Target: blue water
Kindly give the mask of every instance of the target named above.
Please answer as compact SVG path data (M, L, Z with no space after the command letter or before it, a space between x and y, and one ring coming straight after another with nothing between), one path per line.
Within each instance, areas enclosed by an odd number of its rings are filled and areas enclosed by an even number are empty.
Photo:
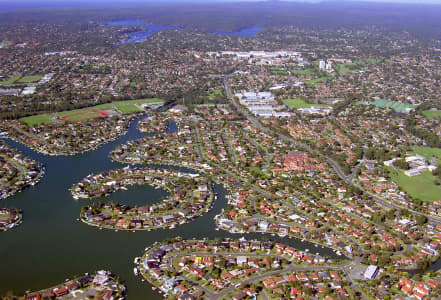
M73 156L51 156L43 155L12 140L6 139L5 143L44 165L46 173L38 185L26 189L5 200L0 201L1 207L18 207L24 210L24 223L13 230L0 233L0 296L10 289L21 295L26 290L38 290L52 286L76 275L103 269L111 271L120 277L128 289L128 298L136 300L158 300L163 298L160 294L152 290L150 284L143 283L140 278L133 275L133 258L142 255L145 247L166 238L180 236L184 238L205 238L215 239L221 237L240 238L223 230L216 231L214 217L227 207L226 191L222 185L214 184L214 191L218 193L218 199L214 202L212 210L186 224L181 225L174 229L161 229L150 231L133 232L102 230L83 224L77 220L82 207L98 201L112 201L129 205L150 205L158 202L168 194L163 189L155 189L149 185L132 187L127 191L119 191L105 198L90 200L74 200L69 190L73 185L88 175L124 167L126 165L109 160L109 153L119 145L149 135L137 131L137 123L145 117L140 117L131 123L125 135L94 150ZM284 243L301 250L310 249L335 259L335 254L328 248L315 248L312 243L266 235L272 240ZM170 122L167 132L177 132L179 126L174 122ZM255 233L243 235L250 239L261 239L266 236ZM154 168L169 168L189 172L189 169L155 165Z
M120 20L116 21L106 23L111 26L140 26L145 28L145 31L138 31L129 33L129 38L118 43L118 45L122 45L122 44L142 42L155 33L163 30L172 29L176 29L181 30L181 27L177 27L164 25L150 24L144 24L137 20Z
M137 20L118 20L116 21L107 22L107 25L114 26L138 26L143 27L147 30L143 31L137 31L129 33L129 38L118 43L118 45L141 42L145 41L149 37L155 33L163 30L172 29L182 30L184 28L180 27L154 24L144 24ZM210 32L219 35L230 35L248 37L254 37L257 33L261 31L263 27L259 26L253 26L253 27L241 29L241 30L233 32L229 32L219 31L215 30Z
M260 26L253 26L253 27L241 29L240 31L230 32L216 31L212 31L212 33L220 35L230 35L248 37L253 37L264 28Z

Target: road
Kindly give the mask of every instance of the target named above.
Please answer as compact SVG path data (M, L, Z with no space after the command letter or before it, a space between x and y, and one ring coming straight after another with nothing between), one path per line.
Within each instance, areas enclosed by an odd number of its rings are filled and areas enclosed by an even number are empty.
M264 162L262 168L262 169L266 170L269 168L271 157L267 150L267 149L262 146L255 140L251 137L245 136L244 138L254 145L254 147L262 152L263 152Z
M237 163L236 155L235 154L232 147L230 139L227 132L224 129L224 132L222 134L222 138L224 142L224 144L226 144L228 148L233 165L236 165Z
M196 126L197 124L194 120L193 122L193 126L195 141L197 145L198 149L198 152L201 160L204 161L205 159L203 155L202 149L201 148L199 135L198 128Z

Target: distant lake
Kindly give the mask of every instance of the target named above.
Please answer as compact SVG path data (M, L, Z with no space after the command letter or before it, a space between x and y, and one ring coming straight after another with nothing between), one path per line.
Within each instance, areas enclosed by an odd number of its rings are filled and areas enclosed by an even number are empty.
M107 22L107 25L114 26L138 26L143 27L147 30L143 31L137 31L129 33L128 32L129 38L118 43L120 45L130 43L142 42L155 33L163 30L172 29L182 30L182 27L178 27L165 25L149 24L144 24L137 20L119 20L115 21ZM254 37L264 27L258 26L253 26L253 27L241 29L241 30L233 32L215 31L210 32L219 35L229 35L249 37Z
M130 43L142 42L146 40L150 36L157 32L164 30L171 29L176 29L180 30L184 28L164 25L150 24L144 24L136 20L120 20L116 21L108 22L107 25L114 26L140 26L145 28L145 31L137 31L129 33L128 32L129 38L118 43L120 45Z
M220 35L233 35L238 36L253 37L264 28L260 26L253 26L253 27L241 29L241 30L233 32L214 31L212 31L212 33Z

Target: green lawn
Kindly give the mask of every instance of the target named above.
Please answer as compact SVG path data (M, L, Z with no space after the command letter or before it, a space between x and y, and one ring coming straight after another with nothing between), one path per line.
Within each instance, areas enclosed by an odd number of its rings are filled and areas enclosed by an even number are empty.
M268 174L259 168L257 167L249 167L248 170L251 174L258 175L264 177L269 177L269 174Z
M384 107L389 108L398 112L404 112L409 108L415 108L415 106L414 105L406 104L394 101L390 101L382 99L376 99L371 103L369 104L379 107ZM359 101L355 104L362 104L367 105L370 103Z
M223 92L223 90L221 89L217 89L215 90L210 90L208 93L208 97L211 97L222 96Z
M435 177L428 171L422 172L421 175L410 177L405 175L403 171L397 170L391 167L387 167L389 174L394 182L411 196L417 199L419 199L425 202L432 202L441 200L441 188L434 183Z
M142 99L136 100L120 101L116 101L109 103L94 106L81 109L74 110L61 112L57 113L58 116L63 116L67 115L86 111L91 110L106 110L115 109L122 114L126 114L136 112L140 112L144 111L137 105L143 104L154 103L162 103L165 101L155 98L150 99Z
M115 101L111 103L103 104L91 107L86 108L67 111L59 112L55 114L59 117L85 112L92 110L109 110L114 109L118 111L122 114L126 114L143 111L138 105L142 104L155 103L164 103L164 101L155 97L150 99L145 99L122 101ZM40 115L31 116L18 119L22 122L30 126L41 124L46 124L52 122L54 114L42 114ZM68 119L72 120L70 121L80 120L85 118L85 114L81 114Z
M271 75L287 75L290 74L286 71L271 71Z
M357 60L353 62L354 64L359 65L369 65L376 64L382 61L380 60L382 59L364 59L360 60Z
M433 119L437 118L441 118L441 112L440 110L436 111L428 110L426 110L422 112L425 117L430 120Z
M51 122L54 116L54 114L40 114L42 115L37 115L26 117L19 119L21 123L22 122L31 127L37 125L42 124L46 124Z
M291 108L296 108L294 109L303 108L308 108L314 106L315 106L315 104L311 104L307 103L303 100L298 98L294 99L288 99L282 100L283 103L287 105Z
M291 73L293 75L312 75L316 73L317 72L313 69L307 69L303 70L292 70Z
M437 148L423 147L415 147L413 153L421 155L429 159L433 156L437 158L437 159L441 159L441 149Z
M340 64L336 64L333 66L339 75L345 75L356 72L360 71L363 67L374 64L378 63L382 60L376 59L363 59L361 60L357 60L352 63Z
M8 80L0 82L0 85L8 85L13 84L22 77L20 76L22 75L18 75L14 76Z
M15 82L20 83L32 83L40 81L43 76L39 75L33 75L29 76L26 76L22 77L18 80Z
M321 77L314 79L303 82L306 84L313 84L326 81L333 78L333 76L327 76L323 77Z
M376 99L372 104L379 107L386 107L394 110L399 112L403 112L408 108L414 108L415 106L394 101L390 101L381 99Z

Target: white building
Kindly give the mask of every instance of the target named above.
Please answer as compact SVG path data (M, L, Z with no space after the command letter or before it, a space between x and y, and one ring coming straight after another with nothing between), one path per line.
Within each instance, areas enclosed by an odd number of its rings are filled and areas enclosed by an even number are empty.
M364 277L367 279L371 280L375 278L378 272L378 267L373 265L369 265L364 274Z

